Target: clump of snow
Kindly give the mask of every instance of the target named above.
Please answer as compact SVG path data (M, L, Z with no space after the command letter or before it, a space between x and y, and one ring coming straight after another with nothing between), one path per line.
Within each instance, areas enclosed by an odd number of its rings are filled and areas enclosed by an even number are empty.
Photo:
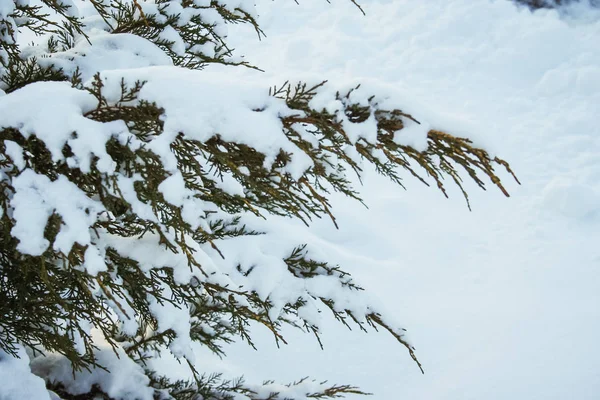
M113 349L109 346L104 345L94 352L99 364L105 367L107 371L99 369L87 370L81 370L73 373L71 364L66 357L56 354L51 354L34 358L31 363L32 372L50 382L60 382L68 392L74 395L88 393L93 385L97 385L112 398L123 400L135 398L141 400L153 400L154 390L149 387L149 379L144 373L143 369L126 355L123 349L119 347Z
M172 43L170 47L173 52L179 56L184 56L186 48L184 41L174 28L168 25L160 34L160 38L170 43Z
M430 130L430 125L426 122L420 122L418 123L405 117L403 120L404 128L396 132L394 136L394 142L404 145L412 147L419 151L426 151L428 146L427 139L427 135Z
M25 161L23 155L23 150L18 144L13 141L5 140L4 143L6 150L6 154L11 160L14 165L20 170L25 169Z
M65 73L71 75L77 68L85 81L99 71L110 69L132 69L150 66L173 65L172 60L157 46L151 42L136 35L127 33L111 34L102 31L94 30L88 39L81 37L72 49L63 52L46 54L41 46L31 46L23 49L23 56L28 57L37 56L40 64L48 66L53 65L58 68L62 68ZM176 41L175 50L181 51L182 44ZM168 39L175 41L172 34Z
M31 372L29 365L29 358L23 346L17 345L17 354L19 358L14 357L0 350L0 381L3 385L0 389L0 400L26 399L54 400L46 389L44 380Z
M4 128L13 127L19 129L20 133L26 138L33 135L42 140L52 155L54 162L64 159L62 152L65 143L73 148L75 155L72 160L71 167L79 167L84 172L89 172L91 157L95 156L99 157L98 169L104 172L110 172L114 167L114 163L106 152L105 143L113 135L117 135L127 130L123 121L101 123L85 118L83 114L94 109L97 105L96 99L89 93L71 88L71 84L64 82L40 82L26 86L0 99L0 126ZM31 113L31 107L35 107L36 113ZM49 98L53 98L52 102L45 101Z
M45 251L49 244L48 240L44 238L44 229L50 216L54 213L58 214L62 220L62 226L55 239L53 246L55 250L68 254L75 242L85 246L91 243L90 228L104 208L100 202L91 199L64 176L60 176L54 182L44 175L37 174L30 169L26 169L17 177L12 182L15 192L11 202L15 224L11 232L13 236L19 240L18 250L26 254L40 255Z

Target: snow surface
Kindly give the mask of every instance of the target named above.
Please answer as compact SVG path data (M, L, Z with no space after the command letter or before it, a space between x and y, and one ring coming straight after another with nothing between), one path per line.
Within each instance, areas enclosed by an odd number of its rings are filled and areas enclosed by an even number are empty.
M598 11L579 5L566 11L540 10L533 13L508 1L436 0L373 0L362 3L366 17L345 1L302 0L299 4L262 0L257 7L267 38L258 43L231 29L230 38L240 40L234 45L276 82L304 77L326 78L333 82L379 80L403 93L404 97L448 117L446 129L461 128L495 153L510 161L523 185L519 186L504 178L512 198L506 199L494 190L483 192L468 184L473 212L468 212L457 190L452 191L450 200L408 178L406 193L375 176L368 176L363 191L369 211L338 197L333 206L341 229L337 231L325 220L309 230L296 225L297 235L354 274L407 329L426 371L424 376L386 333L368 336L330 324L325 327L324 352L302 333L288 332L289 345L276 350L268 333L258 341L259 353L239 344L230 348L221 368L232 374L245 373L248 379L270 378L284 381L307 375L354 383L375 394L373 399L598 399L600 395L600 254L600 50L600 20Z
M63 357L55 354L50 354L46 357L35 358L31 363L31 369L36 375L45 376L49 381L61 381L67 390L74 395L87 393L92 385L100 385L107 394L113 398L124 399L152 400L154 390L148 387L149 379L144 373L143 368L128 358L123 350L118 348L114 351L109 345L97 350L95 354L99 363L107 368L110 372L96 369L92 372L84 370L73 373L70 362ZM36 397L28 397L33 399Z
M2 389L0 392L0 400L27 399L54 400L45 388L45 383L42 379L30 373L29 358L25 350L22 346L18 346L17 353L20 358L15 358L0 350L0 381L2 384Z
M253 228L269 232L265 239L245 238L219 244L228 257L223 261L208 249L197 253L206 269L231 274L230 278L282 303L299 289L314 293L339 295L326 279L287 281L281 259L290 244L308 242L312 258L337 262L379 299L370 303L407 327L426 373L423 377L403 348L384 332L367 335L349 331L315 313L319 306L311 303L301 314L323 326L325 351L320 351L313 338L295 331L286 332L289 345L276 350L271 333L256 329L259 353L240 343L226 348L228 357L222 361L196 347L198 370L221 370L232 376L245 374L248 381L271 379L285 383L306 376L359 385L379 399L407 398L416 399L597 399L600 395L600 347L595 343L600 332L600 249L600 130L596 121L600 110L600 14L581 6L562 11L542 10L532 13L507 1L437 0L372 0L363 4L367 17L346 1L303 0L299 6L292 2L259 0L256 12L268 37L259 43L249 28L228 27L233 46L267 73L237 68L209 68L204 72L170 74L169 60L154 46L127 35L109 38L99 30L92 36L92 47L82 41L74 54L55 57L68 70L80 65L85 80L102 67L108 95L118 86L120 77L149 79L141 97L158 102L166 111L166 133L150 145L169 167L168 142L179 129L201 140L217 128L236 141L247 126L262 126L249 141L268 154L290 146L278 132L277 117L288 110L259 90L289 80L332 80L327 93L312 104L333 107L332 88L351 88L364 81L361 93L382 96L383 105L403 108L423 123L403 130L396 140L421 148L426 127L469 137L510 162L524 185L519 187L505 177L511 200L492 189L486 194L467 182L473 211L469 213L458 190L450 188L451 200L407 177L407 193L371 173L362 191L369 209L342 197L332 199L340 230L324 219L310 228L284 219L253 220ZM57 160L63 143L69 141L78 157L69 162L85 170L93 154L104 160L103 171L114 168L99 148L109 137L132 138L124 124L98 124L77 116L95 106L89 96L60 84L40 83L0 98L1 124L41 135ZM107 348L98 352L104 362L126 368L113 375L82 375L70 382L64 358L35 359L32 366L38 374L67 381L74 392L98 383L115 396L129 397L134 389L143 396L144 379L135 365L125 365ZM174 264L176 280L184 282L191 277L185 260L160 258L150 236L134 247L105 235L94 239L98 252L85 257L89 273L102 271L102 249L109 244L136 259L146 268ZM17 181L34 204L29 215L17 206L14 212L32 220L44 220L52 209L62 212L54 194L71 188L57 180L51 186L30 173L21 175ZM79 216L65 222L69 228L59 246L91 242L83 226L102 211L92 200L69 197ZM169 202L187 207L190 220L196 211L175 172L161 187ZM46 124L22 111L30 108L28 91L50 94L61 102L41 111ZM160 322L183 335L171 350L176 355L190 353L185 331L189 321L172 315ZM46 393L32 375L26 374L26 361L0 357L1 374L20 367L39 397ZM42 237L16 227L15 236L32 238L21 250L35 255L48 245ZM155 367L176 376L185 372L172 355L166 355ZM237 261L258 265L250 281L233 273ZM119 182L125 194L142 215L150 212L125 189L133 180ZM22 150L12 142L6 154L22 169ZM289 171L297 177L310 165L298 155ZM358 299L340 297L340 303L358 310L366 305ZM226 2L254 13L247 0ZM223 189L233 194L241 189L225 179ZM368 122L351 136L372 134ZM135 56L122 51L130 45L140 49ZM90 137L70 137L74 129ZM216 96L193 96L207 91ZM119 315L129 330L126 316ZM243 116L245 123L230 116ZM263 107L267 112L250 112Z

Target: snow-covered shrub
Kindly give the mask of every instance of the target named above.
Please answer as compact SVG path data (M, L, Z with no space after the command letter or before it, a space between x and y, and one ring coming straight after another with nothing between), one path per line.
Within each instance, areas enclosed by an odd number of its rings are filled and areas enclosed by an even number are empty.
M226 23L248 23L260 34L251 0L68 1L0 0L0 333L0 370L25 366L29 357L31 370L62 398L167 399L278 399L330 398L362 391L350 385L330 385L305 379L285 386L269 382L257 386L195 369L194 342L223 355L223 345L237 339L253 344L249 329L252 324L264 325L278 342L286 342L280 331L285 324L311 332L319 339L322 315L329 313L345 325L355 324L361 329L382 328L394 336L420 365L402 330L382 316L347 273L324 260L311 258L309 248L301 243L286 245L252 226L256 218L291 217L309 223L314 218L327 217L336 223L327 195L333 190L360 200L347 173L359 175L370 166L400 185L403 171L444 191L443 177L448 176L462 188L460 170L482 187L484 174L506 194L492 166L500 164L511 172L506 162L472 146L470 141L431 128L401 110L392 98L374 96L366 87L335 87L324 82L285 84L270 88L201 69L212 63L253 67L234 55L226 42ZM191 380L172 381L158 373L149 362L168 352L190 366ZM20 387L32 398L51 398L35 376L28 376Z

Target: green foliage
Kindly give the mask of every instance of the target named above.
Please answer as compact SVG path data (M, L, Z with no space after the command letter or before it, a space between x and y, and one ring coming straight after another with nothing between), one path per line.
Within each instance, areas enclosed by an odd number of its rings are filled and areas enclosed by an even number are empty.
M270 168L264 167L265 155L248 145L224 140L218 133L202 143L180 134L169 147L177 160L177 167L194 197L213 205L223 213L207 210L203 218L206 224L193 229L183 216L181 208L166 201L158 186L170 175L158 155L145 145L133 148L113 137L105 147L116 166L114 174L100 171L95 158L88 173L53 159L42 141L12 128L0 128L0 165L6 176L0 183L0 266L0 349L14 355L17 342L39 353L56 352L68 358L75 370L103 368L95 356L96 345L82 321L96 327L109 345L122 347L130 358L144 367L154 353L169 346L177 338L173 329L158 330L158 321L149 306L149 301L190 308L191 338L223 357L224 345L238 338L254 346L249 330L251 324L264 325L279 343L286 343L280 331L288 324L313 333L319 341L320 329L297 312L307 301L301 298L286 304L276 321L269 316L274 304L253 292L196 279L186 283L178 282L169 266L145 271L138 263L112 247L105 256L108 269L92 277L83 267L86 248L77 244L65 253L51 247L61 227L61 216L53 214L44 231L50 245L40 257L23 254L17 249L18 241L10 233L16 222L10 213L13 179L21 173L6 151L5 140L22 146L26 167L53 180L63 176L92 198L99 199L108 212L106 218L99 219L91 229L124 238L140 238L155 234L166 251L186 256L189 267L205 276L210 275L194 256L198 244L207 244L219 252L218 242L231 238L262 234L242 224L240 214L249 213L264 217L275 215L298 218L308 225L314 218L328 217L337 226L328 196L332 190L361 201L347 174L351 172L361 176L362 168L346 151L350 145L362 159L392 181L401 185L403 171L425 183L428 176L445 194L444 177L448 176L462 189L461 171L483 188L482 173L507 195L493 167L500 165L513 174L506 162L472 146L469 140L438 131L428 132L428 149L423 153L394 141L394 133L403 128L403 118L415 119L400 110L381 110L373 96L367 106L351 102L350 92L337 94L348 120L359 124L374 114L377 124L377 142L351 141L335 115L309 106L322 85L285 84L269 92L298 113L280 117L284 134L315 163L298 180L285 171L291 155L281 150ZM152 41L167 53L176 66L200 70L206 63L247 64L228 60L232 50L200 13L193 15L186 24L179 24L180 13L171 13L168 1L157 0L156 12L142 12L138 2L90 0L106 24L107 33L131 33ZM83 115L91 121L122 121L143 145L163 133L163 108L138 98L143 82L128 87L123 80L119 100L108 99L99 73L87 87L81 81L78 71L71 73L20 55L12 25L0 20L6 34L0 43L9 56L1 60L5 70L0 78L7 94L35 81L71 81L74 88L91 93L97 99L97 107ZM233 399L236 392L254 400L283 399L278 391L262 397L242 380L229 381L218 375L203 375L187 360L194 377L191 381L172 381L146 370L157 399ZM23 22L16 27L50 35L47 45L48 54L73 48L76 37L86 36L84 23L59 2L43 0L43 6L15 5L14 19ZM284 260L290 274L301 280L323 275L336 278L345 290L362 291L340 267L310 259L305 245L300 244ZM386 329L403 345L420 367L411 345L376 312L356 316L351 310L339 309L333 299L321 297L321 301L343 325ZM117 176L132 177L138 173L144 179L134 186L138 200L150 206L157 220L141 217L126 199ZM226 23L248 23L262 34L253 17L242 9L232 12L215 1L205 8L184 0L182 10L213 8ZM331 385L316 393L306 393L307 398L335 398L347 394L366 394L349 385ZM72 395L58 382L48 382L49 387L66 399L109 398L98 386L86 395ZM230 173L246 192L244 197L223 191L217 182L222 173ZM174 28L189 46L181 53L159 34L168 27ZM132 335L125 334L119 321L123 316L137 320L138 330ZM213 55L197 50L208 43L215 49ZM48 20L48 10L61 17L61 22ZM318 144L307 140L302 132L313 134ZM67 144L62 150L66 158L73 152ZM76 342L84 343L83 352L77 349ZM240 272L252 275L252 270L239 268ZM306 380L290 384L297 387Z

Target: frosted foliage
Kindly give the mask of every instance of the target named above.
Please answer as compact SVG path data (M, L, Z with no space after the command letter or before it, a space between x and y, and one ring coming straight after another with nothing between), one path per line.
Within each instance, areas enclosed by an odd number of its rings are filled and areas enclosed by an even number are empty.
M60 175L56 181L51 181L44 175L40 175L26 168L13 182L15 193L11 203L16 223L12 231L13 236L18 239L20 243L18 249L25 254L38 255L42 254L50 244L44 237L44 230L48 219L54 212L62 218L63 226L55 239L54 248L59 251L68 254L75 242L85 246L91 243L90 226L95 223L99 213L103 210L103 206L89 198L78 188L65 177Z
M79 70L82 82L74 87L66 82L36 82L0 97L0 127L17 131L25 140L38 140L48 150L51 161L71 171L102 174L107 184L106 194L124 199L138 218L154 224L161 233L147 232L130 237L122 237L101 226L106 221L120 221L103 204L99 196L91 196L63 175L53 178L34 171L27 151L14 141L6 141L3 178L12 184L8 211L15 224L10 234L18 241L17 249L24 255L38 256L52 252L68 255L75 249L84 248L83 261L77 268L94 277L108 272L107 254L112 251L135 262L144 276L149 278L156 270L168 268L177 284L210 284L234 290L227 299L258 313L262 311L243 294L255 292L256 300L269 305L267 320L278 321L285 317L287 322L318 332L324 312L351 313L356 323L366 323L366 316L378 312L370 305L368 296L356 290L350 279L335 271L319 270L310 278L292 273L284 260L301 242L275 231L256 236L247 236L218 240L214 243L200 243L190 235L178 236L160 217L157 210L140 198L138 186L145 183L142 174L128 174L116 164L107 151L113 141L134 152L143 148L152 152L161 162L167 175L157 187L167 203L180 208L183 221L193 230L201 229L210 234L212 221L231 219L231 215L200 198L183 176L172 147L181 134L187 140L205 142L217 135L224 141L251 147L264 156L263 168L270 170L282 151L289 155L289 161L279 172L299 181L314 164L312 159L285 134L282 117L304 115L302 111L290 109L285 100L269 95L267 82L257 78L253 83L216 67L200 72L174 67L163 49L140 37L124 34L110 35L100 30L92 30L89 41L79 39L72 49L42 59L42 65L56 64L69 74ZM147 377L119 345L114 351L97 338L100 348L94 351L97 362L113 373L79 371L72 377L68 359L56 353L36 358L32 364L33 372L51 382L58 381L72 394L86 393L95 385L114 398L152 399ZM156 320L156 332L173 332L167 352L192 364L196 361L191 335L190 309L185 305L162 301L153 295L148 295L149 312ZM102 104L91 91L99 86L106 106L152 104L162 111L162 131L142 142L133 127L123 121L101 122L90 118ZM125 334L134 336L144 328L131 307L133 296L126 290L114 291L94 284L92 295L104 299L116 323ZM346 89L329 85L321 87L318 101L338 107L332 110L354 144L361 139L376 142L377 126L374 115L362 123L351 123L342 110L345 104L335 101L337 91ZM322 391L327 385L307 381L289 387L273 385L257 386L255 391L262 393L276 390L296 396ZM248 191L231 172L224 172L214 177L215 186L230 195L245 198ZM164 38L174 41L173 51L181 56L185 52L175 30L164 30ZM369 89L353 92L351 102L367 105L371 102ZM133 87L140 81L145 82L134 99L123 100L123 87ZM256 216L241 214L240 223L251 229L257 222ZM46 230L52 220L58 224L58 234L50 241ZM43 55L42 47L26 49L25 55ZM248 7L247 2L228 2L226 7ZM300 304L297 314L289 314L289 304ZM313 133L305 131L301 134L317 145ZM167 285L161 288L163 297L173 297ZM240 165L240 175L249 176L249 169ZM172 243L171 250L165 250L164 241ZM79 351L85 353L77 334ZM97 67L102 72L93 78Z
M139 352L139 358L172 357L185 366L203 365L197 349L219 335L229 338L241 322L222 309L242 310L249 319L270 328L278 344L283 340L276 328L287 324L319 336L328 316L363 329L378 325L390 331L415 356L395 318L381 320L377 303L344 272L326 263L333 249L313 238L302 248L307 232L280 217L294 214L257 204L255 189L243 184L257 172L274 171L265 198L271 196L278 180L287 179L297 186L290 193L311 198L324 211L307 216L331 216L328 202L315 193L312 184L325 194L339 190L330 181L315 183L305 178L317 168L326 169L326 176L353 185L342 164L360 171L366 160L385 160L386 154L379 145L381 112L400 109L410 113L395 119L389 142L423 152L429 149L428 132L446 127L446 120L375 80L358 87L356 81L320 85L305 108L293 108L290 100L267 91L274 82L255 72L234 73L229 66L214 66L198 71L208 63L245 64L223 41L228 32L228 22L248 22L253 26L258 15L252 0L126 1L119 14L102 14L100 5L110 3L60 0L53 6L66 8L55 15L58 20L83 22L65 41L58 32L46 32L32 40L29 28L21 28L28 40L20 41L20 56L40 71L62 75L19 86L6 79L0 82L0 129L9 136L0 153L0 174L7 200L2 216L12 222L11 236L23 258L53 259L57 271L85 279L87 301L98 300L107 307L99 312L111 328L77 315L74 319L80 330L62 324L55 329L72 341L79 354L91 353L98 365L73 372L67 355L49 352L31 359L31 375L25 350L18 348L19 359L0 353L0 381L11 384L17 370L22 376L16 398L54 398L35 374L77 396L98 387L113 399L154 399L157 393L149 387L153 367L132 358L138 344L148 338L168 338L160 350ZM275 384L247 385L256 395L233 394L235 400L265 399L277 391L281 398L306 399L332 386L307 379L288 386ZM329 117L345 138L341 151L316 162L315 150L332 145L303 121L286 126L286 118L306 119L311 112ZM215 154L226 154L234 148L249 148L260 156L259 167L244 158L223 172L213 167ZM18 30L25 20L10 17L16 2L0 0L0 23ZM183 162L177 146L206 143L219 140L218 151L199 151ZM218 309L226 318L199 323L193 312L202 307ZM122 111L159 114L147 126L118 113ZM138 30L129 32L115 18L129 13ZM184 290L200 292L203 304L182 301ZM33 159L26 146L43 147L48 159ZM349 107L369 110L359 122L353 120ZM124 285L124 272L135 269L135 285ZM556 207L572 200L580 191L569 197L554 195ZM311 271L293 267L296 260L310 261ZM152 279L154 292L136 293L138 280L145 290ZM185 168L194 162L199 166L201 179ZM13 43L17 35L0 37L3 43ZM550 194L560 192L560 186L547 188ZM5 60L9 54L0 47L0 59ZM142 308L150 322L136 313ZM44 162L55 168L46 174ZM289 133L290 125L302 141ZM110 334L120 339L106 343ZM220 232L227 222L231 231ZM148 27L160 26L158 34ZM84 346L87 339L96 347ZM219 356L222 349L210 349ZM217 205L217 195L225 199Z
M12 181L15 191L11 202L12 214L16 222L12 234L20 241L19 250L26 254L40 255L51 245L44 237L44 228L52 213L61 217L62 227L53 245L54 249L67 254L75 243L87 246L85 267L92 276L105 269L101 256L110 247L139 262L143 271L167 266L173 269L178 282L185 283L194 278L233 285L257 292L262 300L273 301L272 319L277 319L284 305L304 296L309 301L307 307L315 307L311 297L335 299L340 311L348 309L362 316L367 311L360 296L343 290L335 277L320 276L307 281L290 275L283 260L297 243L267 235L231 239L219 244L224 260L210 247L198 247L194 256L203 269L211 273L209 278L189 270L187 257L164 251L157 239L148 233L144 239L127 239L115 237L106 232L90 228L107 214L101 203L92 199L61 175L55 182L26 168ZM312 164L308 156L283 134L280 117L291 114L284 101L268 96L261 85L242 84L231 79L216 81L216 75L183 71L172 67L163 67L103 73L104 91L110 93L118 90L122 77L126 82L141 79L146 81L138 99L154 102L165 110L164 132L145 145L157 153L166 167L172 166L172 175L164 180L159 187L168 202L191 211L183 213L186 223L199 227L198 212L207 211L207 205L186 188L169 147L177 132L184 132L191 140L206 141L217 131L224 140L249 145L265 155L265 168L269 167L281 149L291 154L291 161L284 171L299 179ZM56 162L76 160L68 165L87 172L91 156L98 157L97 165L100 170L111 174L115 167L105 151L106 141L112 138L133 138L124 123L98 123L85 118L82 114L93 108L93 98L86 93L63 84L36 83L0 99L0 126L16 128L25 135L33 133L46 144ZM133 183L143 180L141 176L128 177L116 174L121 194L138 216L151 221L159 221L151 207L138 199ZM26 113L23 104L42 109L46 100L38 94L51 92L55 107L36 115ZM243 188L232 178L226 176L219 184L227 192L243 196ZM15 165L23 168L23 154L18 145L11 143L9 153ZM355 135L371 136L376 127L367 121ZM239 263L244 268L257 266L252 274L246 276L235 269ZM73 153L67 160L59 151L68 143ZM153 306L154 315L169 317L170 311L162 312L159 304ZM137 141L122 139L134 150L140 145ZM334 96L335 88L329 88L330 96ZM168 330L173 327L171 322L165 322ZM184 328L175 330L184 334Z
M75 31L66 33L71 37L67 42L58 33L58 29L32 41L32 32L24 26L31 21L29 17L18 15L15 19L15 0L2 0L0 7L0 23L1 39L4 44L15 44L20 33L26 39L19 42L21 56L30 59L35 58L39 66L60 68L68 77L76 71L86 80L98 71L110 69L133 69L147 66L172 65L175 57L178 65L196 68L204 64L207 59L225 63L245 64L225 43L228 22L246 22L254 24L254 19L257 15L253 2L244 0L228 1L198 1L182 4L180 0L158 2L137 0L132 14L129 1L111 3L99 1L93 3L66 0L50 4L59 22L77 21L81 24ZM126 26L119 26L118 18L142 19L158 24L160 31L157 35L151 31L128 33ZM4 71L8 57L7 49L0 47L0 72ZM0 82L0 90L6 90L6 82ZM18 6L27 6L27 1L17 1Z
M26 87L2 98L0 105L0 123L2 127L16 127L26 138L33 134L43 140L55 161L63 159L62 148L66 144L77 150L71 158L70 166L74 168L79 167L85 172L89 171L89 165L92 155L100 158L98 166L103 172L108 172L113 168L112 161L106 152L105 143L112 136L126 131L124 124L120 121L104 124L93 121L84 117L83 113L92 110L97 104L93 96L83 91L73 90L68 83L46 82L40 82ZM34 104L36 108L36 113L32 113L29 108ZM53 98L52 102L44 101L49 98Z

